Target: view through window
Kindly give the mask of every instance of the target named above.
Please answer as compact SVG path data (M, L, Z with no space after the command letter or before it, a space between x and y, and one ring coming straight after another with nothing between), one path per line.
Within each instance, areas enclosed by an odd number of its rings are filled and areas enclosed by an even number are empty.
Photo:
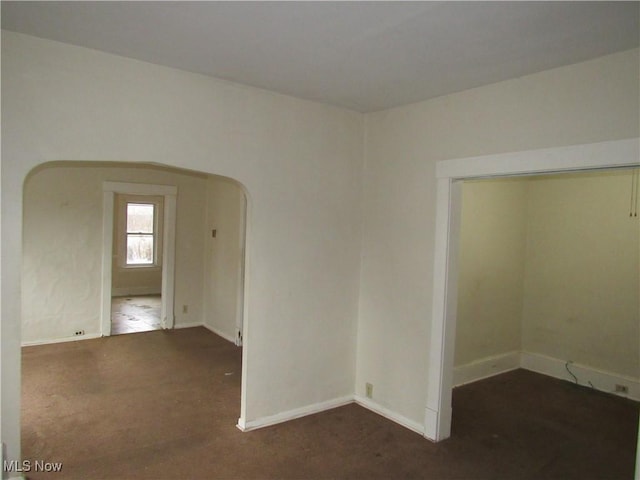
M153 265L155 260L155 205L142 203L127 203L127 252L126 265Z

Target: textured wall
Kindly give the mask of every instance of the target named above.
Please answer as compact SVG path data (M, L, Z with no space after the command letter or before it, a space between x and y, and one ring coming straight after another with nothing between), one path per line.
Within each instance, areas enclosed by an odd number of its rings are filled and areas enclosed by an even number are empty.
M94 166L90 163L74 166L67 164L63 166L46 166L34 172L25 182L24 208L22 304L22 342L48 341L72 337L75 330L84 330L86 335L99 335L102 273L102 182L109 181L174 185L178 187L177 211L175 299L177 305L187 304L191 307L187 315L177 308L176 326L182 323L202 322L202 280L204 213L206 178L201 175L179 174L166 169Z

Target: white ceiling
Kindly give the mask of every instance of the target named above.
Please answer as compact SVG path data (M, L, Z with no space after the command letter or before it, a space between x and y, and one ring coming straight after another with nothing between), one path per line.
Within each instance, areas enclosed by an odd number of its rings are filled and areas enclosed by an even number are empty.
M402 105L632 48L639 45L640 2L270 2L22 2L2 1L2 28L191 71L299 97L366 112Z

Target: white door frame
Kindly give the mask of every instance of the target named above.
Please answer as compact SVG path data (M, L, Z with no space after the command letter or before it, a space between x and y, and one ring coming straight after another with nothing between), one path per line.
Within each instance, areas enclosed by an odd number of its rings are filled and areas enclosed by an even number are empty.
M451 402L457 295L457 267L461 203L461 180L473 178L541 174L640 166L640 138L630 139L468 158L441 161L436 164L437 190L437 201L434 258L432 319L429 352L428 381L425 421L425 437L436 442L450 437L452 412Z
M103 185L103 236L102 269L101 324L101 336L111 336L112 272L114 207L115 194L164 196L163 248L162 263L161 322L163 329L171 329L174 325L174 298L176 215L177 186L113 182L105 181Z

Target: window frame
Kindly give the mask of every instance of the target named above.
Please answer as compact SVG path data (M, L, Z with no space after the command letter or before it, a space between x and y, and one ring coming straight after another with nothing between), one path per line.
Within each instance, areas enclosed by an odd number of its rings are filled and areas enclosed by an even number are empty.
M124 205L124 220L125 224L124 233L124 254L123 256L125 268L135 268L154 267L158 266L158 206L156 202L150 201L125 200ZM151 237L152 243L152 258L150 263L129 263L128 256L129 238L132 236L138 236ZM129 205L151 206L153 215L151 232L129 232Z
M117 194L114 199L115 207L114 212L118 212L114 216L114 234L113 238L114 246L114 257L113 268L123 271L161 269L163 265L164 232L164 200L161 196L151 195L123 194ZM127 264L127 239L128 235L127 228L127 208L128 204L150 204L154 205L154 247L153 262L146 264Z

